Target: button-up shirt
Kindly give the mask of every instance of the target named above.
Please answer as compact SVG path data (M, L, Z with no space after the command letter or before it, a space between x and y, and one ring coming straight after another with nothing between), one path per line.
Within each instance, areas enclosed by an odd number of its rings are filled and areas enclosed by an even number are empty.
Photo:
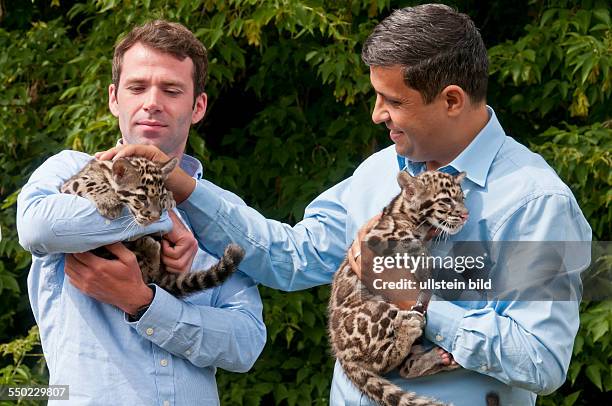
M262 320L262 304L255 282L239 271L220 286L197 293L180 300L153 284L155 296L148 309L137 322L130 322L125 313L114 306L100 302L82 293L70 283L63 270L65 253L84 252L103 245L153 233L167 233L173 225L166 212L158 222L145 227L136 226L126 208L119 219L104 219L89 200L73 195L59 193L60 186L83 167L92 157L81 152L65 151L50 158L35 171L19 195L17 224L21 245L32 253L32 264L28 278L28 292L33 313L40 330L42 345L50 375L49 383L69 385L69 405L219 405L215 376L216 367L244 373L252 366L265 344L265 327ZM191 270L206 270L218 260L200 247ZM201 177L202 167L196 159L185 155L180 166L196 178ZM238 197L219 188L216 193L237 205L244 204Z
M404 389L461 406L484 404L487 392L497 392L503 405L534 405L536 393L549 394L564 382L572 351L573 341L579 326L579 301L490 301L466 302L431 301L424 333L425 338L452 353L462 369L409 380L402 379L395 373L388 377ZM400 190L396 180L398 171L404 167L414 174L424 170L424 165L397 156L393 145L366 159L350 177L324 192L306 208L304 219L293 227L265 218L252 209L236 205L216 194L214 185L204 180L199 182L191 196L181 204L202 244L212 252L220 253L229 240L245 246L244 271L263 284L285 290L296 290L329 283L361 226L384 208ZM489 121L466 148L443 170L464 171L468 174L462 185L470 217L460 232L451 237L457 241L591 241L591 230L570 190L543 159L505 134L492 109L488 107ZM372 405L370 401L350 383L336 362L330 400L332 405ZM578 267L583 270L590 262L587 254Z

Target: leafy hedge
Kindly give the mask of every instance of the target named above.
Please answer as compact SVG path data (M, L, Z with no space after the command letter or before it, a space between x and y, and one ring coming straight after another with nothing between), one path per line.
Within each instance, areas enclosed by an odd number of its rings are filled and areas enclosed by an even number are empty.
M0 243L0 342L8 343L1 346L0 383L45 382L36 329L23 339L33 322L24 285L30 257L17 243L15 224L15 199L29 174L48 157L66 147L92 152L113 145L120 132L106 104L113 44L126 27L159 17L181 22L195 32L210 51L209 110L203 123L192 129L188 150L204 162L207 178L238 193L267 216L293 223L301 218L305 205L323 190L349 175L359 162L388 143L387 133L369 121L373 100L366 68L359 59L360 46L375 24L395 8L411 4L407 1L363 0L328 2L314 0L148 1L87 0L82 2L33 0L5 7L0 14L0 139L0 225L4 239ZM489 2L462 1L448 2L474 17L489 48L491 64L489 98L507 132L543 155L573 190L598 239L610 240L612 174L610 105L611 99L612 35L609 6L606 1L500 0ZM263 355L249 374L233 374L219 370L218 379L223 404L327 404L333 366L324 333L328 286L290 294L262 288L269 339ZM581 325L567 382L557 393L539 400L542 405L598 404L612 387L610 331L612 327L612 307L609 302L582 304Z

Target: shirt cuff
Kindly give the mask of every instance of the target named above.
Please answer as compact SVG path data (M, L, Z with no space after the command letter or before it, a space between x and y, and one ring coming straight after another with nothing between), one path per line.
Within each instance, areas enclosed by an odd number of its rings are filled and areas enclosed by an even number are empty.
M188 213L197 213L198 215L189 219L203 224L214 221L220 209L222 202L218 191L216 191L209 186L210 182L203 180L199 180L189 197L177 206L180 209ZM202 220L198 217L208 217Z
M155 293L154 298L146 312L141 317L137 322L130 322L126 315L125 321L136 330L140 335L161 346L168 342L172 336L174 328L181 316L182 308L181 301L172 296L166 291L155 285L150 285L155 287Z
M455 343L459 326L467 310L450 302L442 300L435 300L438 298L432 298L427 309L425 330L424 333L425 337L433 343L447 351L452 353Z

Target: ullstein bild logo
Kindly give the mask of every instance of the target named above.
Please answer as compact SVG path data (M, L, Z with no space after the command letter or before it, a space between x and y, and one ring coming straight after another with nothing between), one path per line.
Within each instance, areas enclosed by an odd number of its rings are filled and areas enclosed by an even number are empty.
M419 242L391 241L361 242L361 258L362 280L371 292L379 294L390 300L414 300L420 291L430 291L438 298L446 300L522 300L526 301L571 300L602 300L612 298L611 278L612 246L609 242L471 242L432 242L425 245Z

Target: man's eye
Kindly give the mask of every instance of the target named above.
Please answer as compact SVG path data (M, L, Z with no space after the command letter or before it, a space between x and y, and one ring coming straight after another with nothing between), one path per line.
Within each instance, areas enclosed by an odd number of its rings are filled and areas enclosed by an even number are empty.
M144 87L140 86L132 86L128 87L128 90L134 93L142 92L144 89Z
M392 100L387 100L388 104L394 107L397 107L401 105L401 102L400 101Z
M174 89L166 89L165 92L173 96L179 95L181 93L180 90Z

